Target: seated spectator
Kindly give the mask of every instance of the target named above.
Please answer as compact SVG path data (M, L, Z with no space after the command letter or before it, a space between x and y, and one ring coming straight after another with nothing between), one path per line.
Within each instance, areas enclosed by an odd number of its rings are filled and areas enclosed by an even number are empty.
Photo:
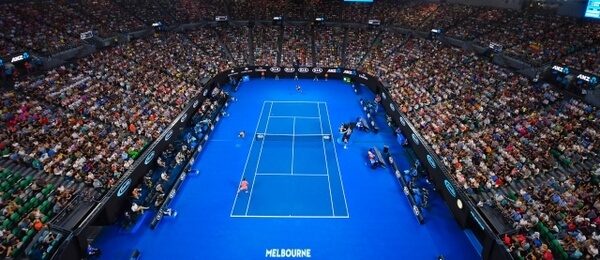
M40 178L36 178L36 179L31 186L31 188L32 190L38 192L36 191L40 191L45 187L46 183L47 182Z
M133 189L132 193L132 197L135 199L140 199L141 196L142 188L137 188Z
M165 192L163 187L162 184L160 184L160 183L156 185L155 188L156 192L161 193L159 194L164 194Z
M133 213L142 214L145 212L143 211L150 208L148 207L141 206L136 203L133 203L131 207L131 209Z

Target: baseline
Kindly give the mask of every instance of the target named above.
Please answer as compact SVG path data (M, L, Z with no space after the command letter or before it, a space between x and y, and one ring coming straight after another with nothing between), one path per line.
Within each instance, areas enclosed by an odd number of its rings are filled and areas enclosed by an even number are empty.
M308 216L296 215L298 216L292 215L287 216L281 215L282 216L268 215L231 215L232 218L271 218L292 219L347 219L350 217L348 216Z

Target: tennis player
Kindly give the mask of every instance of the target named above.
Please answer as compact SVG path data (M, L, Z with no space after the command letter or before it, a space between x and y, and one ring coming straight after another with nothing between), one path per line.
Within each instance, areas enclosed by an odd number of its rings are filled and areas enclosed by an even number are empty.
M248 193L248 182L244 177L240 184L240 186L237 193L239 194L241 191L245 191L245 193Z
M243 139L244 137L245 139L245 131L241 131L238 136L238 137Z
M302 89L301 89L300 85L296 85L296 88L299 93L302 93Z

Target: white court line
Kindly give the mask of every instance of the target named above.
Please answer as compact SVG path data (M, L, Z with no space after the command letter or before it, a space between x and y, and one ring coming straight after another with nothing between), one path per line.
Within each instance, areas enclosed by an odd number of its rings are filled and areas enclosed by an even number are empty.
M277 101L266 101L264 102L276 103L291 104L296 103L301 104L299 103L306 104L319 104L324 103L326 102L318 101L288 101L281 100Z
M255 138L252 138L252 139L245 164L242 173L240 180L240 184L243 179L245 175L249 161L252 151L255 140ZM255 134L258 131L262 117L264 110L266 102L263 102L259 116L255 130ZM230 215L234 215L233 214L236 204L239 194L238 195L237 190L236 188L236 193L230 214Z
M329 168L327 156L326 152L326 148L325 141L322 139L323 154L325 162L325 167L326 169L328 186L330 198L330 202L332 213L335 217L335 211L333 199L332 194L331 184L329 174ZM323 129L321 117L321 111L320 104L317 104L318 111L319 117L319 121L320 131L322 135L323 133Z
M340 180L340 184L344 198L344 202L346 207L346 215L349 216L349 211L346 198L343 182L341 174L341 170L339 162L339 160L337 152L335 140L332 141L334 141L333 146L336 162L338 169L338 173ZM327 116L330 129L330 132L333 136L333 132L330 119L331 120L328 109L327 103L325 103L325 108Z
M304 116L270 116L270 118L274 118L291 119L320 119L320 117Z
M271 215L232 215L229 217L236 218L272 218L293 219L347 219L350 217L348 216L292 216L287 216L283 215L279 216Z
M309 136L307 137L316 136L323 136L325 135L317 133L313 134L293 134L295 133L290 134L286 134L270 133L257 133L258 135L269 136L285 136L296 137L300 137Z
M264 146L264 141L262 141L261 144L255 170L254 173L253 179L251 184L249 196L245 211L245 215L247 215L251 201L254 188L254 186L256 178L256 172L258 172L258 170L263 150ZM271 113L273 107L273 103L271 103L268 114L267 115L267 119L265 127L265 131L267 131L269 123L269 117Z
M295 151L294 153L295 147L295 132L296 120L294 117L292 125L292 144L291 161L291 175L295 174L294 173L294 169Z
M303 177L301 176L312 177L326 177L330 175L326 174L313 174L297 173L293 174L289 173L256 173L256 176L298 176Z

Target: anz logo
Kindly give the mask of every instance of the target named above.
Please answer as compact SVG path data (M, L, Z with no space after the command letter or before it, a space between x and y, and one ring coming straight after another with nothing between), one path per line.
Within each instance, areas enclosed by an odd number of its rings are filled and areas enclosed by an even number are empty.
M444 183L448 191L452 197L456 197L456 192L454 188L450 182L446 179L445 181L444 179Z
M187 117L187 114L183 114L180 120L181 124L182 123L186 120Z
M26 52L25 52L21 55L16 56L11 59L11 63L13 63L19 61L24 60L29 58L29 54Z
M144 161L144 164L147 165L153 160L155 155L155 151L153 151L149 154L148 155Z
M274 73L278 73L282 70L281 69L280 67L272 67L271 66L270 71Z
M569 68L565 67L562 67L560 66L555 65L551 68L554 70L565 74L569 74Z
M399 120L402 126L406 126L406 122L404 118L403 117L399 117Z
M416 134L413 133L411 137L412 137L412 139L415 144L415 145L419 145L420 143L420 142Z
M167 141L171 138L173 134L173 130L171 129L166 135L164 139L166 141Z
M298 68L298 72L303 73L308 73L310 70L308 68L302 67L300 68Z
M129 187L130 187L132 182L131 178L129 178L120 186L117 192L117 197L120 197L124 195L127 191Z
M321 74L323 71L323 69L319 67L315 67L317 68L313 68L312 71L313 73L317 74Z
M428 154L426 158L427 158L427 160L431 167L435 169L437 166L432 156Z

